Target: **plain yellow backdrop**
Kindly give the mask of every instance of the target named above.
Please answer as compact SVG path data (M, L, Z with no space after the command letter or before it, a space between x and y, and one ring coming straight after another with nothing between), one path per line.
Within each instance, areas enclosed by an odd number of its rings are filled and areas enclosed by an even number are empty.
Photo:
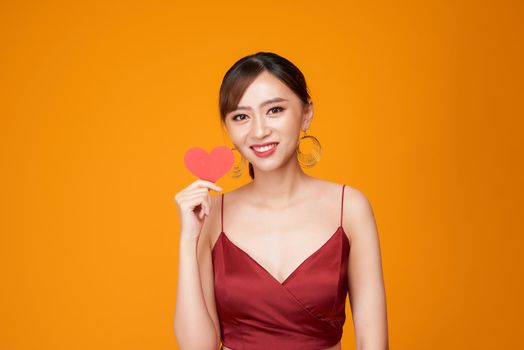
M367 195L373 206L380 235L387 300L391 349L522 349L523 302L522 223L523 213L523 104L522 3L515 1L326 1L317 2L265 1L176 2L172 1L56 1L2 2L0 6L1 228L0 348L5 350L40 349L177 349L173 323L176 289L179 224L173 196L196 179L183 166L184 151L193 146L232 145L219 123L218 90L225 71L240 57L259 51L273 51L293 61L305 74L316 109L310 133L320 140L323 152L321 162L307 174L357 187ZM348 302L342 349L354 349L353 326ZM239 180L223 177L218 182L227 192L250 180L247 174Z

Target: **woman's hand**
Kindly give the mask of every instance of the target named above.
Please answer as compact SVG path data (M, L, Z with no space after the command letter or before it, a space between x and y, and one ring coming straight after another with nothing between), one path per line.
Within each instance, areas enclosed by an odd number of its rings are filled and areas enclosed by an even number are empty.
M176 194L174 198L179 212L181 231L181 238L198 238L199 235L206 216L211 212L211 195L209 194L209 190L222 191L223 189L212 182L206 180L198 179Z

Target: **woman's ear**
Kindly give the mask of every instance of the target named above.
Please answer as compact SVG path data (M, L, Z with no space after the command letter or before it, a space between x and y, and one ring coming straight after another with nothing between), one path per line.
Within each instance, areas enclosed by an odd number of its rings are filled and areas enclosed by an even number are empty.
M313 117L314 112L314 108L313 103L310 98L309 100L308 98L308 103L304 105L303 110L302 127L303 131L309 129L309 126Z

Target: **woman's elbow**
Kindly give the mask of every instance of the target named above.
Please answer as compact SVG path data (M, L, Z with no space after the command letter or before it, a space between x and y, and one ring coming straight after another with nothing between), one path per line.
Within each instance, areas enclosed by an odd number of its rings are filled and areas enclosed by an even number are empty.
M174 331L176 340L178 346L180 350L217 350L220 345L214 331L212 335L204 335L200 332L198 333L192 332L186 328L187 329L180 329L175 322Z

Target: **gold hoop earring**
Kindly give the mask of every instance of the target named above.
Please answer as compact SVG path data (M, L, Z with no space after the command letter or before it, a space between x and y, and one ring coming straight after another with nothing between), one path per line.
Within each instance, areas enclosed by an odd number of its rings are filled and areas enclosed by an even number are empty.
M321 147L320 143L318 139L311 135L307 135L307 128L304 132L304 136L301 137L297 146L296 152L297 156L297 160L299 161L300 165L306 168L310 168L317 164L320 160L321 154ZM306 153L302 152L300 148L302 141L307 139L310 140L312 143L311 153Z
M240 157L240 161L237 163L233 165L232 169L229 174L230 177L234 178L238 178L242 176L246 168L246 160L239 151ZM232 151L237 150L235 149L237 148L233 147L231 149Z

